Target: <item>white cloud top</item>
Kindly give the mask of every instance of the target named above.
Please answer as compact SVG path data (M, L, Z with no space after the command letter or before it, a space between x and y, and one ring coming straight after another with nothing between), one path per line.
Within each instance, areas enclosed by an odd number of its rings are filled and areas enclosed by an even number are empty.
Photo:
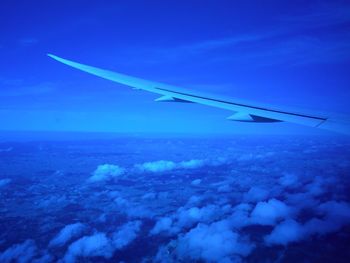
M94 171L92 176L89 178L89 182L99 182L109 180L120 176L124 174L125 173L125 169L117 165L109 164L102 164L104 165L99 165L95 171Z

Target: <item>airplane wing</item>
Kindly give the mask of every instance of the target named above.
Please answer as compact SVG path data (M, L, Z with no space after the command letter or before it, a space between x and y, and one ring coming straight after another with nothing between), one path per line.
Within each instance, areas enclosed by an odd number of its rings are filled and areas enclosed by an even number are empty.
M333 115L319 115L297 112L255 103L248 102L231 98L216 97L211 95L205 95L178 87L162 83L142 79L91 66L64 59L48 53L48 56L64 64L99 77L131 87L135 89L143 90L162 95L154 101L165 102L191 102L224 109L231 111L234 114L226 119L234 121L262 123L271 122L279 122L283 121L340 132L350 135L350 120L342 117L340 118Z

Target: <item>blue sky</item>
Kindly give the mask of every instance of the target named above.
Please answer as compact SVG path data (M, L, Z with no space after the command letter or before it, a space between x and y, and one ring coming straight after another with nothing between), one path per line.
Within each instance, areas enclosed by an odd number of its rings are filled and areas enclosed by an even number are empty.
M290 124L245 124L226 121L231 112L193 104L154 103L155 95L134 90L69 68L50 59L45 54L49 52L66 58L136 76L192 89L260 102L286 106L294 106L324 112L349 113L350 85L350 31L350 3L346 1L88 1L2 1L0 16L0 102L0 130L79 131L98 131L176 133L320 133L312 129Z

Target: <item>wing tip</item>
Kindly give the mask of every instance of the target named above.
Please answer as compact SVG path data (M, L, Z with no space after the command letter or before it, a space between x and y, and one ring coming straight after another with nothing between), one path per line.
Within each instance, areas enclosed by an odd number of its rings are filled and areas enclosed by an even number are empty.
M47 53L47 56L57 61L70 66L74 67L74 64L78 64L78 63L68 60L52 54L51 53Z
M47 56L52 58L56 60L60 58L59 57L50 53L47 53Z

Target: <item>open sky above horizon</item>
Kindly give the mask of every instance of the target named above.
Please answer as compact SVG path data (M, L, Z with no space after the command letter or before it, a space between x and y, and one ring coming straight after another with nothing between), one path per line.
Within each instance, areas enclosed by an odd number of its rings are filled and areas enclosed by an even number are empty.
M64 131L205 133L281 133L322 134L322 131L291 124L247 124L226 121L231 112L193 104L155 103L156 95L134 90L72 69L48 58L46 53L52 53L65 58L151 80L168 83L190 89L265 103L309 109L313 111L342 113L349 114L350 88L350 1L152 1L14 1L4 0L0 12L0 102L0 130L33 131Z

